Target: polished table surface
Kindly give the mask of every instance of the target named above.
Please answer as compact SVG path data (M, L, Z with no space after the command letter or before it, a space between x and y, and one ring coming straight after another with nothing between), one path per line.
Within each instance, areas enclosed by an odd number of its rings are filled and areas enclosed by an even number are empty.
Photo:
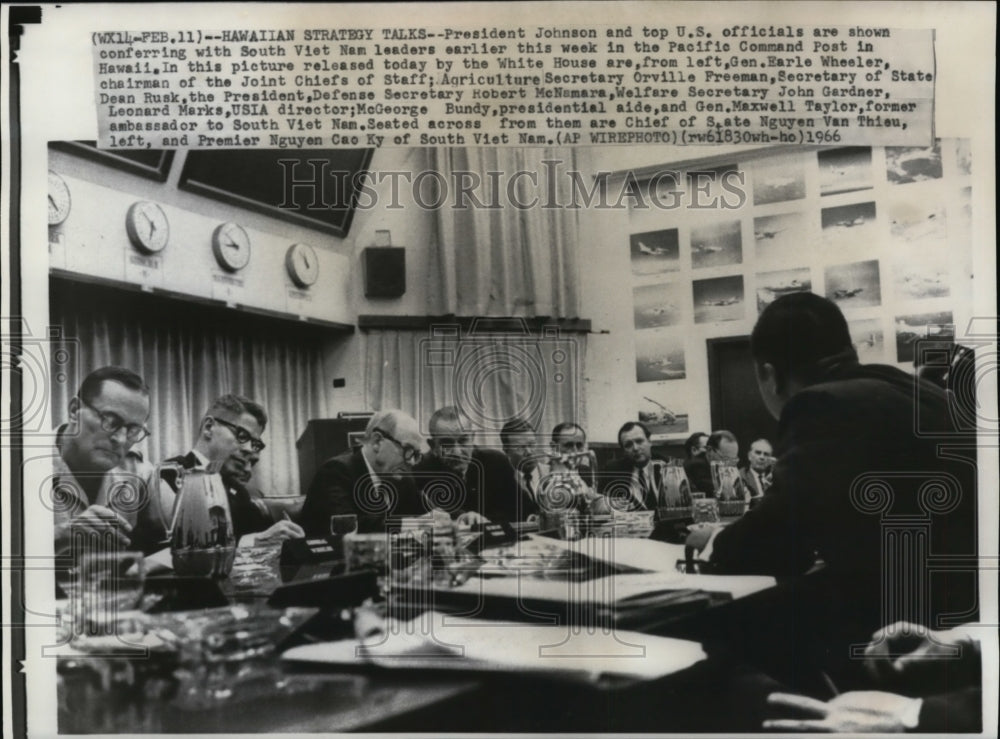
M258 659L208 664L178 664L175 660L107 659L71 652L59 660L59 727L61 733L303 732L368 730L417 731L662 731L712 729L715 712L710 705L697 706L723 682L732 679L732 669L722 661L714 658L665 679L616 690L532 676L469 673L374 670L306 670L283 663L275 653ZM221 588L232 603L256 607L280 584L276 547L240 550L235 568ZM660 632L691 637L690 624L675 623ZM628 554L630 543L624 540L618 550L623 558L644 556L641 549ZM712 577L687 575L683 586L714 581ZM682 549L667 547L667 558L675 558ZM760 590L759 583L736 596ZM660 706L656 712L647 711L650 701ZM732 587L731 582L712 587Z

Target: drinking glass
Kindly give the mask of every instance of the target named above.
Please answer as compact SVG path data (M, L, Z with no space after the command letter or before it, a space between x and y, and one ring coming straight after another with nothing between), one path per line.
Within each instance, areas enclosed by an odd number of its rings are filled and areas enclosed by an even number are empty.
M74 627L77 634L93 636L113 634L120 614L136 608L142 596L145 578L145 563L141 552L125 551L81 553L72 576L73 585L70 591Z
M338 536L356 533L358 529L358 517L354 514L342 514L340 515L332 515L330 518L330 534Z

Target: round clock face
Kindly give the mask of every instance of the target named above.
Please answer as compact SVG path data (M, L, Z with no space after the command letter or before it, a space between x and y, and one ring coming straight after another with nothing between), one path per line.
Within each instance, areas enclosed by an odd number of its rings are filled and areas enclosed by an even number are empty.
M222 224L216 228L213 234L212 244L215 257L220 266L227 271L235 272L245 267L249 263L251 255L251 248L249 236L243 228L234 222Z
M317 256L313 248L307 244L299 243L291 246L288 250L286 256L286 268L293 282L301 288L307 288L315 283L319 274L319 266Z
M71 207L71 198L69 189L62 177L49 169L48 176L48 224L52 226L60 224L68 217Z
M135 202L129 209L126 218L126 229L130 240L140 250L150 254L157 253L163 250L167 244L169 237L169 225L165 214L158 204L147 201Z

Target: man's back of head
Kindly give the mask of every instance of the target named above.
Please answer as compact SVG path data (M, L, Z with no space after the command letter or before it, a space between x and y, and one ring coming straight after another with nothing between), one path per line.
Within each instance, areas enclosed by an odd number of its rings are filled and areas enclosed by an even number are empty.
M809 384L822 374L825 363L839 359L857 362L857 355L852 343L846 319L834 302L811 293L794 293L777 298L761 314L751 334L751 351L757 365L769 363L776 369L780 383L792 378L805 385Z

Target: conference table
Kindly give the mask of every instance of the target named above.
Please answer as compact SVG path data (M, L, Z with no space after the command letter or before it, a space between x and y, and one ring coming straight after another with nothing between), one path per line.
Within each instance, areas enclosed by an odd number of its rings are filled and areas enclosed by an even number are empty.
M275 592L296 584L328 598L338 578L291 577L280 567L280 545L257 546L250 540L242 542L231 574L217 584L217 603L201 609L134 614L128 655L78 639L65 645L58 659L58 723L60 733L289 733L363 731L704 731L733 729L739 701L760 704L768 686L754 681L749 691L740 687L743 668L729 657L720 635L746 621L739 607L769 600L776 589L772 578L711 576L684 572L684 546L645 539L604 537L570 542L533 533L514 543L477 553L478 571L461 582L409 582L381 588L382 597L338 606L337 593L321 607L306 605L276 606ZM358 625L367 618L381 627L380 641L366 641ZM581 555L592 564L588 573L579 569ZM739 720L757 722L749 707ZM429 632L437 644L423 652Z

